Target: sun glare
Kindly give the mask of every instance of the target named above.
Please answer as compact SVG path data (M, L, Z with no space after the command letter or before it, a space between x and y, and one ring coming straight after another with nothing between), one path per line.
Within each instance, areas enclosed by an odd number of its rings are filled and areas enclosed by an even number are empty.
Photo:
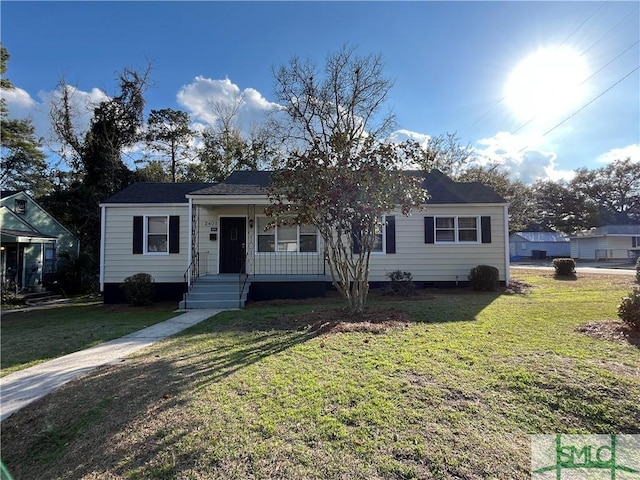
M565 113L577 106L584 96L585 89L583 83L587 76L587 67L583 58L574 50L568 47L552 47L539 50L525 58L522 62L518 64L509 77L505 89L506 102L518 117L524 120L528 120L534 117L552 118Z

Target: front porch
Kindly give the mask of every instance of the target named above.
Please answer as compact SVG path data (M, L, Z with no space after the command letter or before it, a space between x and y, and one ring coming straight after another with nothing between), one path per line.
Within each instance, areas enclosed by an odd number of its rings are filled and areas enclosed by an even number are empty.
M196 278L184 298L179 304L179 308L184 309L213 308L243 308L248 301L258 301L278 299L290 299L309 298L325 296L327 288L331 283L331 278L324 275L309 275L297 274L289 275L267 274L257 275L235 274L206 274Z
M191 199L189 215L189 266L185 274L186 292L180 308L242 308L247 301L324 296L331 281L325 261L323 241L315 228L287 225L269 228L270 218L265 215L266 197L262 203L237 204L238 200L219 195L215 198L200 196Z

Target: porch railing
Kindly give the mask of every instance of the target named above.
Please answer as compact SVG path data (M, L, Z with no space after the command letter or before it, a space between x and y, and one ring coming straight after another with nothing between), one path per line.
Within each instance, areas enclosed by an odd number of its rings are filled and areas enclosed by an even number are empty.
M305 275L326 276L326 265L324 255L320 253L277 252L257 252L253 260L253 269L252 273L255 275Z
M199 275L199 254L200 253L196 252L190 264L185 272L183 276L184 280L184 308L187 309L187 295L189 292L190 288L198 277Z
M238 284L239 284L238 303L238 308L242 308L242 298L247 281L249 276L246 272L247 262L247 256L246 251L242 260L241 265Z

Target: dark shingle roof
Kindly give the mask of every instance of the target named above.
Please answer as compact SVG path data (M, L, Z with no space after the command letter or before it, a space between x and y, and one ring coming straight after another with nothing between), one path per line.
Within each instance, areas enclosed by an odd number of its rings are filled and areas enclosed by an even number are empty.
M429 204L447 204L470 203L507 203L506 200L499 195L491 188L479 182L455 182L445 175L436 170L427 173L418 171L411 171L406 173L419 177L423 176L423 186L428 192L430 196L426 203Z
M103 202L108 204L119 203L188 203L186 196L190 192L208 187L215 184L209 183L169 183L141 182L132 184Z
M504 199L488 187L478 182L455 182L439 171L434 171L427 173L420 171L407 171L407 174L424 178L423 183L424 188L429 192L430 198L426 204L487 203L507 203ZM265 195L272 172L270 171L236 171L222 183L191 193L195 195Z
M269 171L235 171L225 181L219 184L210 186L201 190L190 192L195 195L264 195L269 184L270 178L273 172Z
M6 198L15 194L20 193L20 191L6 190L2 190L0 193L0 198Z
M105 203L188 203L185 195L265 195L272 173L271 171L235 171L224 182L216 184L204 183L137 183L130 186L108 199ZM504 199L487 186L477 182L457 183L437 170L427 173L420 171L407 171L407 174L423 178L423 186L429 192L430 198L426 203L431 204L488 203L507 203Z

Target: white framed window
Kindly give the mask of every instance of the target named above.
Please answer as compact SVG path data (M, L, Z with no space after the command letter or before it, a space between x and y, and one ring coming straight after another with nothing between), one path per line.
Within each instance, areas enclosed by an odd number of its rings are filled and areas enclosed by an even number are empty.
M267 229L268 224L272 221L267 217L256 217L256 234L257 238L256 245L256 253L276 253L280 252L297 253L318 253L318 232L316 227L311 225L277 225Z
M371 252L374 253L385 253L385 243L386 221L384 215L380 219L380 223L375 226L374 231L374 237Z
M479 230L480 221L478 216L453 216L449 217L435 217L435 243L479 243L480 239Z
M144 216L144 253L152 255L156 254L161 255L168 254L169 224L169 216Z

